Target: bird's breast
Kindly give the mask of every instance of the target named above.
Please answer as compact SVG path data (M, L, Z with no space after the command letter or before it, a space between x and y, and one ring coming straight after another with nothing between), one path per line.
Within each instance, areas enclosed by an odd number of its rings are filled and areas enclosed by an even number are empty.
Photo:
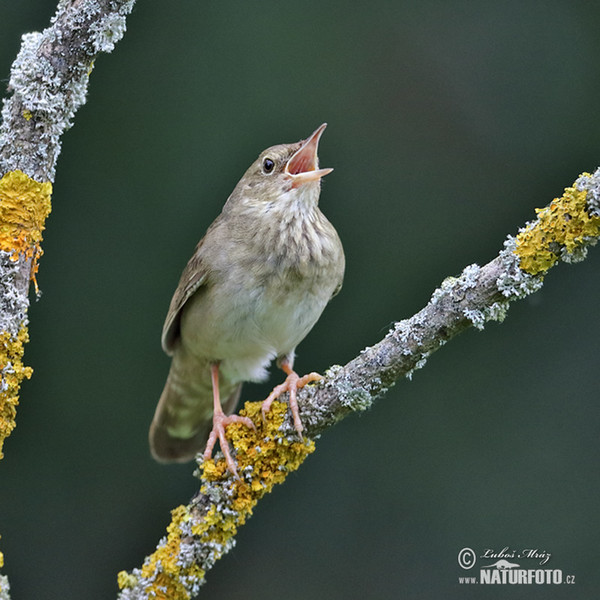
M293 222L276 224L266 230L258 230L251 235L232 237L227 251L215 258L208 283L189 300L182 314L182 341L197 356L222 362L224 372L230 371L230 380L258 380L266 376L265 368L273 358L291 353L313 327L329 300L341 283L344 267L343 251L336 231L323 216L324 222L301 224Z

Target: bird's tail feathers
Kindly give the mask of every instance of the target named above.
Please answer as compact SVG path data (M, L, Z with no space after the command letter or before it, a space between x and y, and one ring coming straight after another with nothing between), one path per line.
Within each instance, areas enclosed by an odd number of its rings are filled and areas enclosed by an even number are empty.
M168 378L156 409L149 431L149 440L151 453L156 461L166 463L181 463L193 460L198 453L204 450L209 435L212 429L213 398L211 389L206 393L196 396L185 394L173 383L171 373ZM225 413L230 414L235 410L241 393L241 384L238 384L222 404Z

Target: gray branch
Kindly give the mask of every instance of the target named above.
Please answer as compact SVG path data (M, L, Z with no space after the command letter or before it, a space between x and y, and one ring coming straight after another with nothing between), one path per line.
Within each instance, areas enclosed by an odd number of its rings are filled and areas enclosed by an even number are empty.
M62 134L71 126L75 112L85 102L90 71L97 55L101 52L110 52L125 33L127 16L133 8L134 0L61 0L49 27L43 31L23 35L21 50L12 66L8 90L13 94L4 101L0 134L0 176L18 169L40 182L54 180L56 162L60 151Z
M100 52L110 52L125 33L126 17L133 8L134 0L59 0L56 13L46 30L23 35L21 49L12 66L8 88L9 95L3 102L0 130L0 178L9 173L20 171L37 182L44 183L54 181L56 162L60 151L62 134L71 127L76 110L85 102L89 77L95 59ZM0 249L0 333L7 334L13 342L27 325L28 293L37 247ZM7 375L14 375L13 364L5 357L2 364L0 394L18 393L7 382ZM6 576L0 576L0 599L9 599L9 586ZM1 215L10 215L10 211L5 208ZM17 340L20 349L23 340Z
M322 386L305 389L299 396L302 419L311 435L317 434L349 414L369 408L373 400L387 391L401 377L411 378L414 371L423 367L428 357L456 335L471 327L482 329L489 320L503 321L511 301L539 289L542 283L540 276L532 276L521 272L518 267L518 258L509 248L514 245L514 238L509 238L507 246L498 257L482 267L475 264L465 268L460 276L447 278L433 294L428 304L411 318L398 322L380 342L363 350L361 354L342 367L336 366L330 369Z
M459 276L445 279L425 307L411 318L398 322L380 342L366 349L344 366L332 366L318 385L307 387L299 392L298 401L306 436L314 438L349 414L365 410L401 377L411 377L414 370L424 366L428 357L456 335L469 328L483 329L487 321L503 321L511 302L525 297L539 289L548 270L559 261L576 262L585 259L588 247L596 243L600 234L600 169L593 175L584 175L547 209L541 210L538 219L522 228L516 238L509 235L499 256L482 267L475 264L466 267ZM276 462L276 451L264 462L247 456L261 456L273 446L291 448L297 437L289 410L274 439L273 431L262 432L259 417L256 438L251 432L243 444L236 444L241 482L222 470L220 477L207 470L200 456L201 491L189 504L174 511L168 536L159 542L156 552L146 559L143 568L120 574L121 600L146 600L168 590L168 598L181 599L195 596L204 582L204 574L235 545L235 533L250 515L255 502L262 497L261 485L267 487L265 472L274 461L277 469L287 472L297 467L297 463L287 462L288 453L283 453L283 459ZM522 265L523 256L535 257L532 275ZM251 490L259 489L253 497Z
M3 103L0 131L0 177L11 171L20 170L38 182L54 181L56 162L60 151L62 134L71 126L75 112L85 101L89 77L93 62L99 52L110 52L125 32L125 17L132 9L135 0L61 0L49 27L43 31L23 35L21 49L12 66L8 90L11 94ZM12 253L0 251L0 331L7 331L14 335L27 320L28 294L31 270L31 259L21 254L16 260Z

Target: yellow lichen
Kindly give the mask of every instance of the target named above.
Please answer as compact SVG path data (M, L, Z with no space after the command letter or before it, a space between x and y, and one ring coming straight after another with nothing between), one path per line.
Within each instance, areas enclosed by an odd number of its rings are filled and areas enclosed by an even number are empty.
M272 489L275 484L283 482L289 472L296 470L307 456L314 451L314 442L291 441L281 436L280 429L288 408L285 403L274 402L266 418L263 423L260 402L247 402L240 414L250 417L257 426L257 431L250 429L238 422L228 426L228 434L232 444L236 451L236 460L238 473L251 473L250 481L236 481L231 503L238 516L230 523L225 522L221 524L222 529L235 532L237 526L243 524L258 500ZM227 470L225 460L221 459L216 465L212 459L203 463L203 480L213 481L223 477Z
M265 420L262 419L260 402L247 403L241 413L251 418L256 426L256 431L237 422L227 426L227 434L236 453L235 458L241 479L234 479L228 471L224 459L205 461L201 468L203 474L201 492L206 493L209 487L220 483L229 486L226 497L203 512L193 503L187 506L180 506L172 511L172 518L167 530L167 538L145 562L141 570L147 596L172 600L186 600L190 598L190 581L198 585L204 580L205 571L199 562L185 560L181 551L182 542L201 545L212 550L210 561L218 560L229 548L239 526L245 522L258 500L272 489L275 484L283 482L289 472L296 470L307 456L314 451L314 442L290 441L279 432L288 408L286 404L274 402ZM138 579L122 571L117 579L121 589L138 585ZM223 510L223 503L227 504L227 510Z
M597 238L600 234L600 217L589 215L586 202L587 192L573 187L568 187L560 198L556 198L546 207L542 209L536 209L537 220L530 224L517 235L515 252L520 258L520 269L532 275L543 274L558 261L562 250L571 253L576 250L591 238Z
M182 505L172 510L172 519L167 529L167 535L166 542L160 545L158 549L150 556L141 569L141 577L152 582L147 589L149 597L158 598L164 598L170 600L187 600L191 597L183 581L190 579L203 579L205 573L196 563L182 567L180 559L180 550L183 533L182 525L190 520L191 516L188 511L188 507ZM118 574L118 584L121 589L135 586L138 582L138 578L123 571Z
M0 250L9 253L12 259L16 261L20 255L32 260L30 275L34 282L37 269L37 261L42 252L40 247L45 220L51 209L50 199L52 188L51 182L39 183L19 170L6 173L0 180ZM0 366L3 386L0 395L0 458L2 458L2 448L4 440L15 427L15 418L20 384L23 378L31 376L32 370L22 365L23 347L28 339L26 327L23 323L17 337L12 336L7 332L0 332Z
M138 580L134 575L130 574L126 571L119 572L117 577L118 579L118 584L120 589L131 588L137 584Z
M33 117L32 113L28 110L24 110L22 113L23 118L25 118L28 122Z
M10 171L0 179L0 250L12 253L15 259L21 253L33 259L31 274L33 280L37 271L37 261L42 253L40 244L42 240L42 233L46 219L51 209L51 202L52 184L48 182L40 183L31 178L21 171Z
M16 407L18 403L20 386L22 379L31 377L32 369L23 365L22 358L24 350L24 345L28 340L27 328L23 325L16 338L12 338L8 332L0 333L0 369L2 376L4 388L0 396L0 460L3 456L2 450L4 441L10 434L15 427Z

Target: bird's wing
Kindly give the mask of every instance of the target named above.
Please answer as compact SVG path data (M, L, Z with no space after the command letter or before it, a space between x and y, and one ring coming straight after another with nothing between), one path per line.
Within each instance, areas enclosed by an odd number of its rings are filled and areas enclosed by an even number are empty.
M340 280L339 284L337 286L334 290L329 299L329 301L339 293L341 289L343 284L343 280Z
M342 287L343 283L345 267L345 259L341 243L338 237L338 242L341 253L341 260L339 266L338 282L336 287L332 293L331 298L330 296L329 301L339 293Z
M203 259L203 253L202 248L205 237L197 246L193 255L184 269L177 288L172 298L165 322L163 328L161 340L163 350L169 355L173 353L175 344L179 338L180 332L180 320L181 312L185 304L192 295L206 282L208 270Z

